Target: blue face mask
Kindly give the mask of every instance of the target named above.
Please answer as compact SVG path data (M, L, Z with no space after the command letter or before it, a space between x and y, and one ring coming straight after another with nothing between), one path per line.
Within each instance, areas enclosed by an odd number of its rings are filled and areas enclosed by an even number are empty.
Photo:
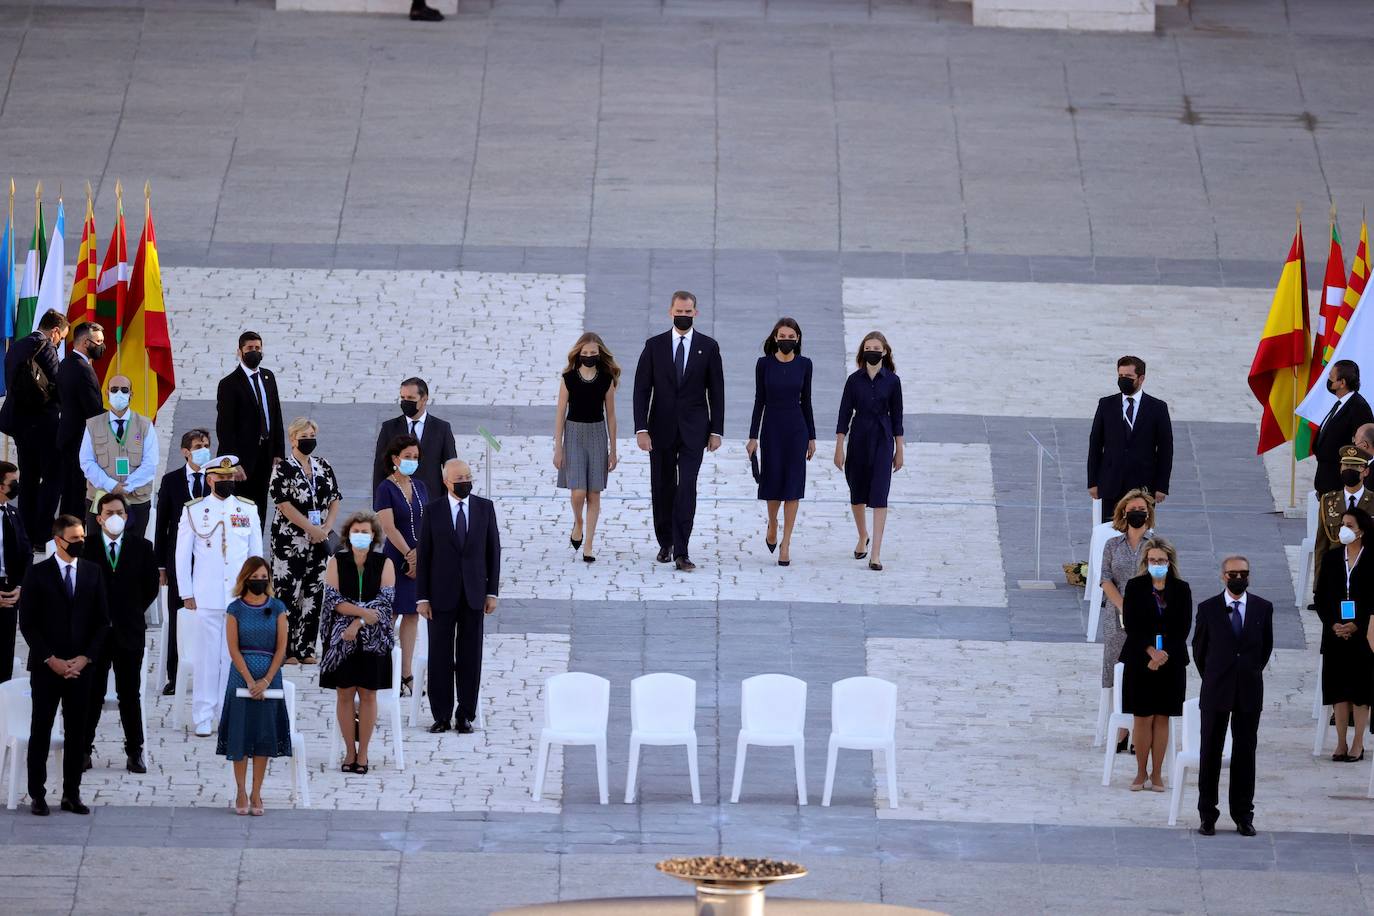
M194 464L200 467L204 467L209 462L212 457L210 450L207 448L198 448L191 451L190 461Z
M349 542L352 547L357 550L364 550L370 548L372 543L372 534L361 532L351 532L348 537Z
M398 470L403 476L412 476L418 468L418 459L400 459Z
M1162 579L1166 578L1169 568L1167 564L1156 565L1151 563L1147 568L1149 575L1155 579Z

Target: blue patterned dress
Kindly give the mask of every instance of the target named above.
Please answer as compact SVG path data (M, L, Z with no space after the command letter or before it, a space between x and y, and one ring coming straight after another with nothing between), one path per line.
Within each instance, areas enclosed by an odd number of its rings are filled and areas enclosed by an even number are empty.
M255 757L271 757L290 756L292 752L288 714L284 699L254 699L236 696L236 690L248 687L236 666L230 669L218 735L217 753L232 761ZM239 649L251 674L257 679L265 676L275 655L277 640L277 618L287 611L281 601L273 597L264 606L252 607L240 599L233 601L225 612L237 620ZM269 685L273 689L283 689L282 675L279 669Z

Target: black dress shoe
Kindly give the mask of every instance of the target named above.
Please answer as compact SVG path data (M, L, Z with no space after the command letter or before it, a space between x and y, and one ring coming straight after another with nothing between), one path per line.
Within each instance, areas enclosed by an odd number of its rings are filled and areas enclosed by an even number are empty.
M127 762L127 768L128 772L136 774L146 774L147 770L146 765L142 751L138 751L128 755Z
M677 570L687 572L695 570L697 566L687 557L683 556L676 559L675 564Z
M1312 611L1316 611L1317 607L1314 601L1307 606L1307 610Z
M79 815L90 815L90 809L77 797L73 798L63 797L60 803L60 807L62 811L68 812Z
M434 22L441 21L445 18L439 11L429 7L421 1L413 4L409 15L410 21L419 21Z
M1244 822L1239 824L1238 824L1236 829L1237 833L1243 836L1250 837L1256 836L1257 832L1252 822Z
M32 815L47 817L50 813L50 809L48 803L42 799L36 799L31 802L30 809Z
M173 682L169 681L162 690L162 696L175 696L175 685Z
M455 730L461 734L472 734L474 731L473 725L471 720L460 719L455 722Z
M91 754L87 754L84 760L83 767L83 772L92 770L94 766L92 756Z
M1198 833L1203 836L1211 836L1215 835L1215 822L1207 822L1203 821L1198 829Z
M432 734L436 734L446 732L450 730L450 726L448 722L444 721L445 722L436 722L427 730Z
M656 561L660 563L667 563L672 562L671 548L663 548L656 554Z

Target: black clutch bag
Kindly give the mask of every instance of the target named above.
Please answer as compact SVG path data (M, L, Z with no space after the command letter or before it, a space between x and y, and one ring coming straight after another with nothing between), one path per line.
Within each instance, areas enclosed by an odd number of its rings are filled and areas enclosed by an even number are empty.
M761 483L761 475L757 449L749 457L751 473L755 483Z

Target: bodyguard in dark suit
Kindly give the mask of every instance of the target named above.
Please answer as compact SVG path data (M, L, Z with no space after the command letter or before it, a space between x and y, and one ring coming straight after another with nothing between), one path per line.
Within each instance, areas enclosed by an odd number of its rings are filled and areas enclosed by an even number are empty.
M177 644L177 611L182 605L176 577L176 544L181 512L188 501L210 495L210 486L202 467L212 457L209 430L197 428L183 434L180 445L185 464L181 467L170 470L162 477L158 490L153 549L161 583L167 586L166 612L169 616L169 633L166 651L166 684L163 688L163 695L172 695L178 663Z
M143 756L144 738L140 710L140 693L146 629L146 609L157 599L159 578L152 546L144 537L125 532L128 518L128 508L123 496L107 493L98 499L96 518L99 528L88 537L83 556L101 568L111 626L92 667L91 678L92 693L88 719L88 766L103 705L108 675L113 667L120 718L123 728L128 771L136 774L147 773ZM67 752L75 754L80 748L74 744Z
M75 328L71 348L59 367L57 381L61 411L56 440L57 452L62 482L59 509L61 513L81 517L85 516L88 508L86 498L86 479L79 466L79 452L87 420L105 413L101 381L97 379L93 364L105 353L104 332L100 324L86 321Z
M447 491L443 478L443 468L447 461L457 457L455 441L451 426L448 422L428 413L429 390L425 381L417 376L402 381L400 388L400 407L403 415L389 419L382 424L376 443L371 494L375 494L382 480L393 472L385 453L388 446L396 436L413 435L420 443L420 456L418 469L411 479L419 479L424 485L426 493L436 495Z
M220 453L236 455L246 479L237 488L237 495L257 503L260 521L266 523L268 486L274 465L285 456L285 436L277 384L271 370L260 368L263 356L262 338L255 331L246 331L239 336L238 355L241 364L219 382L216 401L217 409L216 432Z
M655 532L659 544L658 563L674 561L682 572L696 569L688 554L696 505L697 479L705 448L714 451L722 444L724 410L724 377L718 342L692 329L697 310L696 296L687 291L674 292L669 309L675 329L648 339L639 359L634 382L634 415L637 445L650 454L652 503Z
M1327 389L1338 399L1321 423L1313 451L1317 461L1313 487L1319 495L1341 488L1340 471L1340 448L1351 444L1359 427L1374 420L1374 414L1366 400L1359 394L1360 380L1358 364L1350 360L1340 360L1331 365L1328 375Z
M1223 593L1199 603L1193 639L1193 660L1202 678L1200 697L1201 735L1198 805L1202 835L1213 835L1218 815L1218 782L1228 723L1232 737L1229 798L1230 815L1241 835L1254 836L1253 803L1255 781L1257 732L1263 704L1263 671L1273 650L1272 603L1248 592L1250 567L1247 559L1233 555L1222 563Z
M35 332L13 343L5 356L6 395L0 407L0 431L14 438L21 484L19 508L30 543L45 544L50 536L51 522L58 505L62 484L55 446L60 410L56 384L59 368L56 347L64 338L69 326L66 318L51 310L43 315Z
M1102 398L1098 404L1091 429L1087 467L1087 479L1090 497L1101 499L1102 521L1111 521L1116 504L1125 493L1137 487L1152 493L1158 505L1167 498L1172 467L1173 449L1172 427L1166 403L1143 392L1146 369L1144 360L1133 356L1122 356L1117 363L1119 394Z
M62 810L80 814L90 813L79 797L85 755L79 752L80 737L85 735L92 680L91 662L98 654L110 625L100 567L80 557L84 549L85 533L81 519L60 514L51 527L56 553L31 567L21 593L19 607L20 629L29 648L28 667L31 676L32 716L27 762L31 813L44 817L50 812L46 799L47 759L50 751L51 731L60 704L66 732L76 745L63 754Z
M500 542L497 518L491 501L471 494L472 476L467 462L453 459L444 466L445 494L426 505L417 552L416 610L429 621L429 698L435 721L430 733L449 731L449 718L454 712L454 687L457 692L457 714L452 726L462 733L471 733L480 686L484 616L495 612L499 593Z
M0 461L0 683L14 677L13 667L17 625L17 608L22 583L32 563L32 549L22 521L12 502L18 488L17 467L6 461Z

